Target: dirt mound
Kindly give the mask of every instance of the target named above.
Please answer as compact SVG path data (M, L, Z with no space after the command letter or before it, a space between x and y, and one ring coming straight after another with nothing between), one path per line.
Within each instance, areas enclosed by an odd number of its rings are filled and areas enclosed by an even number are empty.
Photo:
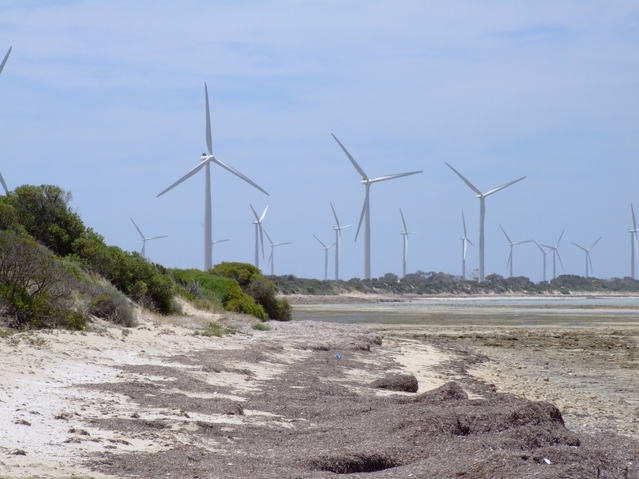
M400 391L413 393L417 392L419 387L417 379L414 375L398 374L393 374L377 380L372 383L371 387L379 389L382 389L394 391Z

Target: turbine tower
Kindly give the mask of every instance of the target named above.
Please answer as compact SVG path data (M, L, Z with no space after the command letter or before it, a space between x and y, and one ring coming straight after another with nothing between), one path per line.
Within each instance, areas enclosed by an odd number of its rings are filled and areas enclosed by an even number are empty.
M274 276L274 251L275 247L281 246L284 245L292 244L292 242L277 243L273 243L272 239L270 237L267 233L265 229L264 228L264 233L267 237L269 241L271 249L271 252L268 263L270 264L271 268L271 276Z
M512 242L511 240L501 225L499 223L499 226L502 231L506 237L508 241L510 249L509 258L507 263L507 267L510 266L510 271L509 269L510 277L513 277L513 247L516 245L532 242L534 240L529 240L516 242Z
M639 241L637 234L639 230L637 226L634 210L632 203L631 204L632 219L633 225L633 229L628 231L631 235L631 257L630 255L631 263L631 278L635 280L635 269L637 249Z
M1 73L5 65L12 50L12 47L10 47L3 60L1 64L0 65L0 73ZM6 194L8 195L9 191L3 177L2 176L0 172L0 183L2 186Z
M212 267L212 224L211 201L210 170L211 161L216 164L242 179L264 193L270 196L267 192L247 177L234 168L215 158L212 153L212 141L209 103L207 85L205 82L206 126L206 141L208 154L203 153L200 159L200 163L186 174L156 196L161 196L173 188L205 168L205 200L204 205L205 209L204 218L204 267L205 271Z
M460 238L462 242L462 279L466 281L466 267L465 263L466 261L466 257L467 245L468 243L474 246L467 236L467 232L466 228L465 219L463 211L462 212L463 227L464 235Z
M341 245L341 230L350 226L350 224L345 226L340 226L339 220L336 213L332 203L330 203L332 211L334 215L337 226L334 226L333 229L335 231L336 237L335 246L336 244L335 257L335 280L339 280L339 265Z
M543 282L546 282L546 256L551 250L544 250L537 242L533 240L538 247L542 253L543 257Z
M497 187L485 193L483 193L479 190L462 175L449 164L445 163L448 167L460 177L476 194L480 201L479 241L479 282L484 282L484 230L485 208L485 198L505 188L526 178L525 176Z
M403 255L402 270L403 274L402 278L406 276L406 264L408 244L408 235L415 232L408 232L408 230L402 210L400 209L400 213L404 229L405 230L399 233L403 236Z
M254 262L255 266L259 269L259 245L261 245L262 257L264 259L263 233L262 222L265 216L268 209L268 204L260 218L257 213L256 210L250 205L252 211L254 215L255 220L251 223L255 225L255 258Z
M162 236L150 237L148 238L144 236L144 235L139 228L132 218L130 218L136 229L140 235L142 240L142 245L141 254L144 259L147 259L145 255L145 249L146 241L169 237L166 235Z
M382 176L377 178L370 179L359 165L333 133L332 135L349 159L355 168L362 177L361 183L365 186L365 198L355 238L356 242L363 221L364 223L364 280L371 280L371 271L370 262L371 258L370 243L371 238L370 225L370 203L369 199L370 193L370 186L375 183L420 173L423 171L416 171Z
M565 229L563 229L561 234L555 245L555 246L546 245L542 244L541 246L548 248L553 251L553 279L557 278L556 277L556 257L559 258L560 263L563 271L564 267L560 256L558 250L560 243L562 237L565 231Z
M590 265L590 272L592 272L593 271L591 258L590 256L590 252L591 250L597 243L601 238L601 237L598 239L588 248L587 249L573 242L571 242L571 243L584 251L586 256L585 261L586 259L586 268L585 277L588 278L589 276L589 263Z
M313 235L315 238L321 245L324 249L325 253L324 270L324 280L326 281L328 277L327 275L328 271L328 252L331 247L335 246L335 243L331 244L330 246L326 246L317 236Z

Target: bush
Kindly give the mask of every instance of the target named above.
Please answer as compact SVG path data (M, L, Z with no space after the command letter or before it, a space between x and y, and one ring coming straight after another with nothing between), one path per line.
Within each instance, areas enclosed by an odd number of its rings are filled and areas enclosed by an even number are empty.
M84 310L86 314L117 324L127 327L132 327L136 325L136 317L130 301L123 293L118 290L110 283L98 275L92 274L84 274L78 289L78 293L85 304Z
M268 316L261 305L256 303L254 299L249 295L242 291L241 287L235 279L227 277L214 275L210 273L206 273L196 269L182 270L175 269L171 271L174 280L188 292L196 297L205 298L212 301L219 301L225 310L252 315L262 320L267 320Z
M71 329L83 329L86 323L82 314L71 309L72 301L71 293L78 280L69 267L48 250L29 238L10 231L0 231L0 305L3 315L8 316L10 327L21 328L65 327Z
M276 288L275 283L265 278L255 266L246 263L232 262L223 262L213 267L209 272L213 275L235 280L237 284L241 287L242 291L251 297L263 310L267 319L281 320L286 321L292 318L290 305L286 299L278 299L276 296Z

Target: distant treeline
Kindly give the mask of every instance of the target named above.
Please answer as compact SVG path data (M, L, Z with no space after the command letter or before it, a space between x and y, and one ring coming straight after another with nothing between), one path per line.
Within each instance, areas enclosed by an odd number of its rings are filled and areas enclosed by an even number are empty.
M366 293L435 295L440 294L465 295L498 294L569 294L573 292L590 292L615 293L620 292L639 293L639 281L629 277L608 279L588 278L576 275L561 275L549 282L534 283L527 276L505 278L497 274L487 275L484 282L473 280L463 280L461 277L440 272L428 272L418 271L401 278L394 274L388 273L381 277L368 280L353 278L349 280L322 280L298 278L292 275L270 276L269 279L275 283L280 294L334 295L352 292Z

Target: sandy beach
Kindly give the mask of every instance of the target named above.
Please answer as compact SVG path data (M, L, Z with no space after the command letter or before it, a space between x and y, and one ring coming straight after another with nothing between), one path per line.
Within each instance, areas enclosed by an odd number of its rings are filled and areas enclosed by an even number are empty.
M377 324L366 326L309 321L271 323L272 331L252 330L252 319L240 316L218 316L188 309L188 316L165 318L142 312L137 328L125 329L97 321L90 332L54 331L5 335L0 341L0 477L333 477L337 474L360 477L639 477L639 390L637 354L639 327L630 321L576 327L451 324ZM194 334L211 320L237 332L220 338Z

